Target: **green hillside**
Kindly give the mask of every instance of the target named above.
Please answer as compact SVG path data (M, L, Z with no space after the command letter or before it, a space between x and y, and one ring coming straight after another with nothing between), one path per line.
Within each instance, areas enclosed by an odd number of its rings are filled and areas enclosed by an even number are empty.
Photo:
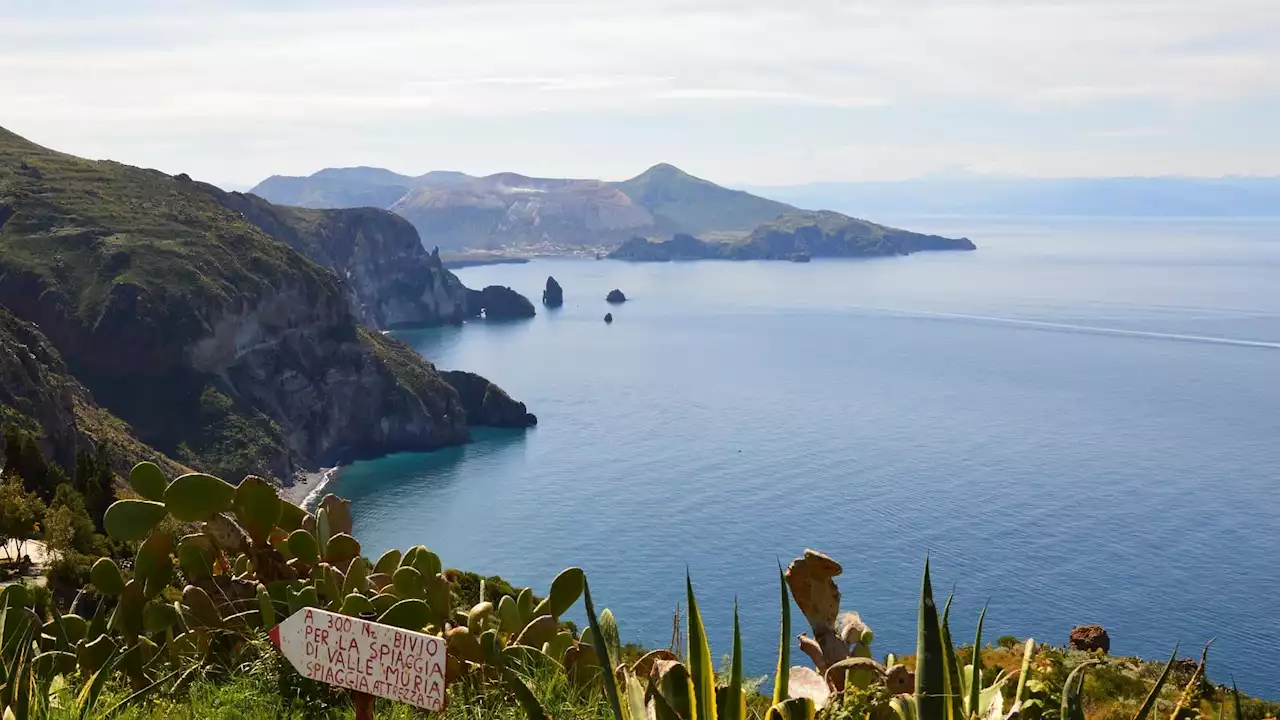
M681 231L694 234L712 231L750 231L758 225L794 208L787 204L726 188L688 174L669 164L657 164L638 176L613 184L634 201L657 215L667 219Z

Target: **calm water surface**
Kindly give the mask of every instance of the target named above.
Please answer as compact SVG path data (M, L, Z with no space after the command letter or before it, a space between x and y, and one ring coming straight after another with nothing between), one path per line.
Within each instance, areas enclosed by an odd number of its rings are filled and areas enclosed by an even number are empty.
M1073 624L1100 622L1111 632L1114 653L1161 657L1179 640L1187 652L1216 634L1212 678L1235 676L1244 691L1280 697L1280 444L1280 226L1274 222L1118 222L937 220L902 222L913 229L970 236L980 251L854 261L641 264L561 260L463 270L467 285L508 284L536 301L549 273L565 287L566 305L525 322L448 328L400 335L441 367L480 371L529 404L542 422L528 433L486 432L466 448L359 463L341 471L332 488L353 500L357 532L369 553L421 543L439 551L448 565L497 574L543 593L557 571L573 563L587 569L599 604L614 608L625 638L665 647L687 567L692 573L716 654L728 653L733 600L739 600L749 671L765 675L775 661L778 611L775 562L817 547L843 562L843 608L859 610L876 632L875 652L912 652L920 569L926 552L932 553L935 588L956 588L955 635L968 638L981 605L989 600L988 637L1010 634L1064 644ZM602 299L616 286L633 300L610 308Z

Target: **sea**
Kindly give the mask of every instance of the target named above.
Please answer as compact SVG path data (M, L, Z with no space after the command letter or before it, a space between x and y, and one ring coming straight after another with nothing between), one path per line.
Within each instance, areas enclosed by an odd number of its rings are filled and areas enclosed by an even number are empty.
M1005 634L1064 646L1075 624L1105 625L1115 654L1165 658L1177 642L1188 658L1213 637L1208 676L1266 698L1280 693L1280 318L1280 220L985 218L882 218L908 229L971 238L980 249L875 259L815 259L812 263L707 261L647 264L585 259L546 259L458 271L467 286L506 285L537 301L548 275L564 286L565 305L523 322L484 322L396 334L441 368L478 371L527 404L541 422L529 431L477 431L470 445L426 454L400 454L344 467L328 488L352 500L356 530L368 555L424 543L452 566L501 577L542 594L567 565L585 568L597 606L613 608L625 640L666 648L690 575L716 658L730 653L735 602L740 615L748 674L768 675L776 662L779 627L778 568L813 547L841 562L841 609L858 611L875 632L873 653L913 653L921 572L928 556L939 602L954 591L953 637L968 644L983 606L988 643ZM608 306L604 295L616 287L629 297L624 305ZM806 629L796 610L793 631Z

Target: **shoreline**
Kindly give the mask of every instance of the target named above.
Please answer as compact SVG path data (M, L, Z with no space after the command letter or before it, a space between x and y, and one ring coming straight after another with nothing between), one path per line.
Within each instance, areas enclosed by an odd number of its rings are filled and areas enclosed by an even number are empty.
M293 503L305 509L316 504L322 496L323 492L331 481L337 474L341 467L334 466L313 472L302 472L295 474L293 485L280 488L280 495L283 499Z

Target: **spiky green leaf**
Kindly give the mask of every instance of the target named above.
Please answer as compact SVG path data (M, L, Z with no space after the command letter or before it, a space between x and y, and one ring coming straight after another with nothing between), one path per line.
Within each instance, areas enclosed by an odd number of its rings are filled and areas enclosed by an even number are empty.
M724 707L720 708L719 720L746 720L746 699L742 689L743 679L743 657L737 603L735 599L733 626L733 647L729 682L726 691Z
M1178 650L1178 645L1176 645L1166 665L1134 717L1134 720L1144 720L1150 713L1154 707L1162 688L1167 680L1175 663Z
M691 578L687 573L686 577L688 612L687 643L687 658L694 689L695 712L698 718L709 720L717 718L715 698L715 671L704 625L697 605L692 586Z
M973 648L972 668L969 680L969 692L968 713L973 714L980 713L979 700L982 668L981 661L981 653L982 629L987 609L984 605L979 618Z
M779 560L778 567L780 590L781 612L781 628L772 704L776 705L786 700L789 695L788 683L790 662L791 613L790 598L783 570Z
M915 696L918 716L922 720L944 720L948 714L947 683L943 638L936 606L932 594L928 558L926 558L921 590L918 617L917 655Z
M592 634L595 650L603 671L601 674L605 692L616 720L625 720L621 706L619 693L614 672L614 664L615 658L610 657L609 644L605 635L601 630L599 622L590 593L589 584L584 575L582 579L582 587L589 624Z

